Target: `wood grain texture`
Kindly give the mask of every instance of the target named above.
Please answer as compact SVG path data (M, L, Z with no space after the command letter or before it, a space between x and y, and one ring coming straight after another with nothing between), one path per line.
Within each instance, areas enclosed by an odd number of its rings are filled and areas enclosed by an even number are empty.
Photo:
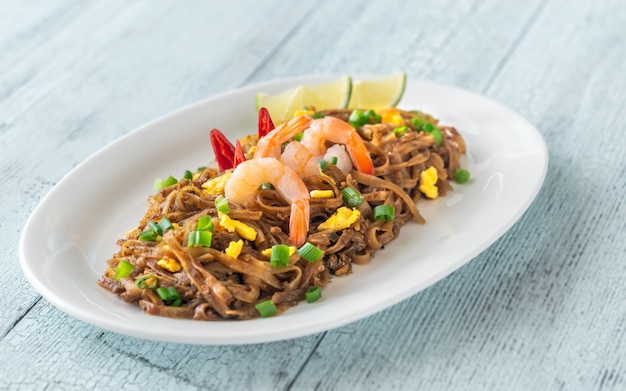
M0 252L2 256L0 283L0 389L21 390L144 389L147 383L180 390L254 389L465 390L620 390L626 388L626 197L625 127L626 119L626 7L622 1L441 1L324 1L304 3L271 1L191 2L65 1L35 3L8 1L0 3L0 171L6 182L0 191ZM456 85L496 99L521 113L539 128L550 148L550 169L538 197L520 220L496 243L454 274L402 303L348 326L303 338L266 344L235 346L194 346L145 341L104 331L65 315L39 296L25 280L19 266L17 247L20 230L35 205L64 174L98 149L145 122L204 97L250 83L282 77L315 73L385 73L403 69L412 77Z

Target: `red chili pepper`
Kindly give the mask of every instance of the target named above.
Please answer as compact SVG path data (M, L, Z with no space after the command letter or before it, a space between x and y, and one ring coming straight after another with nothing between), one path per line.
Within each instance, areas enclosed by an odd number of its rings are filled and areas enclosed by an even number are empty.
M247 160L246 159L239 139L237 139L236 142L234 155L233 164L233 168L235 168L241 163Z
M215 156L219 169L222 171L233 168L233 163L235 155L235 148L232 144L224 135L224 134L217 129L212 129L210 132L210 139L211 143Z
M260 138L264 136L268 133L275 128L275 127L271 118L268 110L264 107L259 110L258 129L258 137Z

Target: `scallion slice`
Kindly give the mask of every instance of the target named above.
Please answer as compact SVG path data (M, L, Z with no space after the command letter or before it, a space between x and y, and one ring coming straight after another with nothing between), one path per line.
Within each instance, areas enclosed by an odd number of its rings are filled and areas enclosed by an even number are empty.
M274 315L277 313L277 309L273 302L270 300L266 300L255 305L255 307L259 313L263 318L269 317Z
M433 124L429 122L428 122L423 125L423 130L427 133L431 134L434 138L437 145L438 146L440 146L443 140L443 135L441 131Z
M198 230L189 232L187 247L211 247L212 241L212 232L207 230Z
M155 233L155 235L162 235L163 231L161 227L156 223L152 221L151 220L148 224L149 229Z
M184 174L184 178L190 181L193 179L193 173L189 170L185 170Z
M364 114L366 118L367 123L373 124L376 123L380 123L382 119L382 116L377 114L373 109L368 109Z
M289 247L286 245L281 244L277 245L273 245L270 258L270 264L274 267L284 267L289 265Z
M321 288L318 286L312 286L305 292L305 296L308 303L312 303L320 299L321 297Z
M307 242L297 250L302 258L311 263L314 263L324 255L324 251L320 249L314 245L308 242Z
M263 183L259 186L259 190L271 190L273 186L268 182L264 183Z
M327 166L328 162L324 160L320 160L319 162L321 171L324 172Z
M343 198L345 202L349 204L351 206L357 206L361 204L364 200L363 198L357 191L350 187L345 187L342 191Z
M333 155L330 159L329 163L335 165L336 165L338 161L338 157L334 156Z
M147 274L139 277L135 279L135 285L140 288L145 288L152 289L156 288L158 284L158 280L157 277L151 274Z
M152 229L148 228L140 233L139 238L140 241L156 241L157 234L156 236L155 232Z
M122 278L128 277L131 273L133 268L132 264L124 260L123 260L118 263L118 264L115 270L115 280L118 280Z
M470 172L464 169L460 168L455 171L454 178L455 182L460 183L458 184L463 184L469 181L470 176Z
M170 175L167 179L164 180L159 178L156 179L153 186L154 190L161 190L172 185L176 184L178 181L177 179Z
M397 138L404 136L404 134L408 131L408 127L406 126L402 126L395 128L393 131Z
M163 301L168 305L178 307L181 303L181 298L177 290L173 287L160 287L155 291Z
M215 200L215 204L217 211L224 214L228 214L230 211L228 203L228 199L223 196L219 195Z
M197 222L196 229L201 231L203 230L207 230L212 231L214 228L214 224L211 216L207 215L204 215L199 218Z
M173 225L170 220L166 217L162 217L158 224L158 225L161 230L161 234L166 231L174 228Z
M393 221L395 216L395 209L393 205L378 205L373 209L374 217L375 220Z
M417 117L413 117L409 120L411 124L412 125L414 126L416 131L420 131L421 130L424 123L424 120L421 118Z

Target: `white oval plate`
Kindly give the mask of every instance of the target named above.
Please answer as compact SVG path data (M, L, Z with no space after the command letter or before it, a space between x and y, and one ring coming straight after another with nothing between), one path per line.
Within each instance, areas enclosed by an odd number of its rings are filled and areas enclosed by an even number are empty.
M213 158L208 131L215 126L227 134L231 140L256 131L255 92L275 93L291 86L337 79L338 74L285 79L251 86L204 100L140 127L100 150L67 174L44 198L33 212L23 230L19 245L20 262L25 275L37 291L52 304L74 317L105 329L139 338L193 344L242 344L288 339L328 330L366 317L410 297L455 271L493 243L517 221L535 197L544 181L548 160L547 146L538 130L520 115L499 103L462 89L420 80L408 80L400 108L423 110L439 118L443 124L455 126L465 138L470 152L466 163L473 177L467 185L455 185L455 192L435 201L420 202L418 206L428 222L424 225L409 223L403 227L398 238L376 254L370 265L356 266L352 275L335 278L324 290L322 299L314 304L301 303L278 317L245 321L207 322L164 318L148 315L95 284L106 268L106 260L117 251L116 240L139 222L146 209L146 201L156 177L181 177L185 170L205 165Z

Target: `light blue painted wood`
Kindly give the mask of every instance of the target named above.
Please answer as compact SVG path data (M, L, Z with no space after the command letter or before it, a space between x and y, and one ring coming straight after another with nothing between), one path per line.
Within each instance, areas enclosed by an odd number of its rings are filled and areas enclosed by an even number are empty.
M0 389L142 389L147 385L184 390L225 389L483 389L618 390L626 388L626 209L626 166L624 133L626 120L626 6L619 0L497 2L323 1L305 4L274 1L194 2L82 2L69 0L36 4L16 1L0 2L0 171L5 180L0 211L0 292ZM416 296L364 320L331 331L294 340L258 345L209 347L150 342L106 332L64 314L37 295L24 278L18 265L17 246L20 230L35 205L64 174L96 150L143 123L196 100L249 83L309 73L385 73L400 69L412 76L464 87L503 102L523 114L541 130L551 150L548 178L534 203L506 235L460 270Z

